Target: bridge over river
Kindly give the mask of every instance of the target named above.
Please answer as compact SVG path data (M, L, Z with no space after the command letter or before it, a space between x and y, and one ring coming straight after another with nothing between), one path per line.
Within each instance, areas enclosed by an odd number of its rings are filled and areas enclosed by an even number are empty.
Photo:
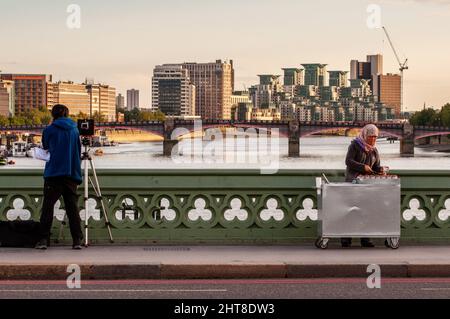
M349 130L363 128L369 122L310 122L288 121L244 121L222 120L182 120L168 119L163 122L154 121L142 122L114 122L96 123L96 129L101 130L111 129L120 130L139 130L155 134L164 138L164 155L170 156L173 148L178 142L181 135L194 132L215 129L231 128L240 129L244 131L253 131L257 133L266 132L272 132L276 131L280 136L288 138L289 142L289 157L300 157L300 138L332 130ZM394 137L400 140L400 154L404 157L413 157L415 140L433 136L446 135L450 135L450 127L422 126L414 126L407 122L400 123L383 122L379 123L373 123L379 128L382 135ZM0 132L21 133L26 133L41 135L47 125L25 125L21 126L4 126L0 127Z

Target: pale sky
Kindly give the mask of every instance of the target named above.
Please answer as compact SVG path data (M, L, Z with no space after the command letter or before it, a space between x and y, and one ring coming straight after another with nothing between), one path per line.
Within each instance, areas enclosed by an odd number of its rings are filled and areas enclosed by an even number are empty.
M257 74L267 73L282 74L282 67L299 67L301 63L327 63L329 70L350 70L350 59L365 60L367 54L384 53L384 73L398 73L398 64L381 29L372 29L367 26L368 13L367 9L370 4L378 4L381 9L381 23L387 27L401 59L408 58L410 69L405 72L405 110L415 110L421 108L425 102L438 108L450 100L450 0L250 0L4 0L0 0L0 71L11 73L42 73L53 74L55 80L71 80L80 83L87 77L116 87L118 92L124 94L127 89L134 88L141 90L141 107L149 107L151 103L151 77L154 66L162 63L195 62L211 62L217 59L234 59L237 90L258 83ZM72 3L81 7L81 29L69 29L65 23L69 15L67 8Z

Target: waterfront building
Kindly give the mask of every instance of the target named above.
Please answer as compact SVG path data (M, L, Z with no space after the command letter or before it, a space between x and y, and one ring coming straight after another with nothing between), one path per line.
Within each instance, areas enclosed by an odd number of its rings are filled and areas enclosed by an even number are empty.
M319 96L319 87L314 85L300 85L295 87L295 96L301 97L304 98L310 98Z
M249 92L247 91L234 91L231 97L231 102L232 108L237 106L240 103L252 103Z
M319 86L319 87L327 85L327 72L326 68L327 64L323 64L314 63L310 64L301 64L304 68L304 85L308 85Z
M339 98L339 87L335 86L324 86L320 87L320 97L322 101L337 101Z
M202 119L231 119L231 97L234 85L234 76L233 61L228 61L216 60L216 62L210 63L183 63L182 66L189 71L189 77L191 81L195 86L195 114L201 116Z
M283 87L280 81L280 75L265 74L257 76L261 79L259 85L254 86L253 89L251 98L253 103L256 108L268 108L273 107L277 105L279 100L279 96L283 91Z
M392 74L388 73L387 75L378 75L378 84L380 93L379 97L379 101L384 104L393 108L396 116L399 117L401 112L401 93L402 95L401 88L401 76L397 74Z
M14 88L15 86L14 81L2 80L0 80L0 115L7 116L5 117L10 117L14 116L15 112L15 92Z
M288 100L282 100L280 103L280 108L281 120L291 120L295 118L296 118L296 104Z
M47 84L47 91L48 109L50 109L56 104L61 104L66 105L69 109L70 114L75 115L79 114L80 112L90 117L94 116L97 113L101 115L106 121L116 121L116 89L108 85L88 83L77 84L73 82L61 82Z
M42 108L47 105L47 82L52 82L52 76L43 74L1 74L0 75L0 80L14 81L14 91L15 95L14 99L15 107L15 114L19 115L32 110Z
M284 85L286 86L290 86L303 85L304 83L304 76L303 69L295 68L283 68L284 74Z
M348 79L347 74L348 76L348 71L328 71L329 75L329 86L343 87L347 87L348 85Z
M154 68L152 80L152 110L159 110L166 115L178 117L195 116L196 94L196 89L189 76L189 71L180 64L164 64Z
M373 55L367 55L367 62L360 62L357 60L352 60L351 63L350 79L354 80L358 79L371 80L370 85L375 101L379 101L380 92L378 78L379 75L383 74L383 56L380 54Z

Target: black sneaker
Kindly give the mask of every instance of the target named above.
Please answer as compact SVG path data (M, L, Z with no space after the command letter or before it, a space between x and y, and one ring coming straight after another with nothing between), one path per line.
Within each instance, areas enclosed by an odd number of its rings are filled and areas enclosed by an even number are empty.
M81 240L74 240L73 242L72 249L75 250L80 250L82 249Z
M361 247L370 248L376 247L375 246L372 242L368 241L364 242L361 242Z
M35 249L44 250L48 249L47 248L47 239L42 239L36 244Z
M342 238L341 240L341 244L342 248L350 248L352 245L352 239L350 238Z

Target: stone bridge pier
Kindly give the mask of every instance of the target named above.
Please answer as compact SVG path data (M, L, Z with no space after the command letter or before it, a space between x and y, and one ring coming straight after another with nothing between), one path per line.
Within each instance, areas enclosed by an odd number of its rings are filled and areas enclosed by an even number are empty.
M163 152L163 156L171 156L172 154L172 150L175 145L177 145L178 141L177 139L173 140L172 138L172 134L175 128L175 123L174 119L170 118L169 118L165 120L164 125L164 129Z
M288 133L288 157L291 157L296 158L300 157L300 123L297 121L291 121L289 122Z
M414 157L415 134L414 130L414 126L412 125L408 122L404 123L403 128L402 138L400 142L400 151L401 157Z

